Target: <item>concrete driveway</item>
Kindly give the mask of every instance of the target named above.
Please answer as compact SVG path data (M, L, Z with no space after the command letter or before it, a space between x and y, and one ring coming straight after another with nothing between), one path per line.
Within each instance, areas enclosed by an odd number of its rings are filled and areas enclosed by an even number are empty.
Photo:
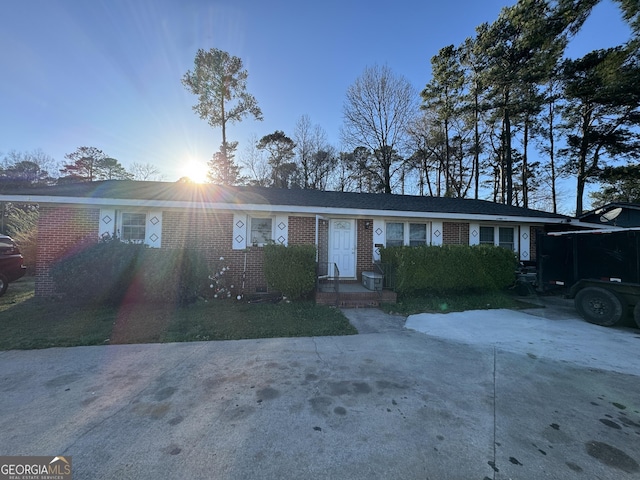
M529 356L561 361L573 365L601 369L640 376L640 361L637 355L640 351L640 329L624 327L609 328L590 324L579 317L573 306L573 300L556 297L541 297L533 300L542 307L517 311L499 309L441 314L428 314L412 315L406 320L405 327L425 334L433 338L439 338L459 342L467 345L488 346Z
M640 383L637 375L594 368L481 343L472 344L404 329L404 318L385 315L376 309L344 311L363 333L348 337L299 338L153 345L125 345L0 352L0 455L72 455L75 479L161 479L168 478L263 479L529 479L640 478ZM638 364L638 350L625 344L618 354Z

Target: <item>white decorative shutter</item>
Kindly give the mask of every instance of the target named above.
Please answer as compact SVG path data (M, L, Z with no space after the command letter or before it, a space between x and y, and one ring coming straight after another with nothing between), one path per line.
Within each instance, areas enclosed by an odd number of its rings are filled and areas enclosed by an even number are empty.
M276 244L280 244L286 246L288 245L288 216L275 216L275 239Z
M440 246L443 244L443 221L433 221L431 226L432 228L432 233L431 244L435 246L435 245Z
M247 240L248 222L247 215L243 214L233 214L233 226L232 249L235 250L242 250L246 249L247 245Z
M479 245L480 243L480 232L479 228L480 228L478 223L470 223L469 226L469 244L473 246L474 245Z
M112 237L115 235L116 215L116 209L100 209L99 228L99 239L108 236Z
M385 228L385 224L384 220L380 219L374 219L373 224L373 261L380 261L380 245L384 246L386 242Z
M145 239L145 244L153 248L161 248L162 224L162 211L152 211L148 213L146 218Z
M519 245L514 245L515 250L519 252L521 262L522 261L527 261L531 260L530 249L531 251L531 229L529 225L520 225L518 229L520 232L519 241Z

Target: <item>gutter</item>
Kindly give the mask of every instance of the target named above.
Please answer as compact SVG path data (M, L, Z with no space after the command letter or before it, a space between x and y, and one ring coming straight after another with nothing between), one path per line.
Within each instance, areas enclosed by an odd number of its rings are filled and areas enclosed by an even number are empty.
M18 203L35 203L40 204L109 207L212 210L249 213L253 212L266 213L287 213L312 216L318 215L325 216L343 216L353 218L382 217L416 219L414 218L497 222L564 224L572 223L572 218L516 216L502 215L434 212L426 212L343 208L335 207L253 204L210 203L186 201L101 198L27 195L0 195L0 201L8 201Z

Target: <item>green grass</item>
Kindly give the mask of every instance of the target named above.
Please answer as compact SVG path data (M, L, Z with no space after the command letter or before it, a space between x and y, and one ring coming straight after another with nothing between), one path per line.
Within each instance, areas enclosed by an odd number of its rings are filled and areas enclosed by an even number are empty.
M11 308L16 304L20 304L30 299L34 298L34 281L33 277L23 277L23 278L13 283L9 284L7 291L0 299L0 314L5 311Z
M35 298L33 292L33 279L26 278L10 285L6 294L0 298L0 324L2 328L0 339L0 350L133 343L151 343L283 337L347 335L358 333L339 310L306 302L270 304L249 304L230 301L198 302L187 307L169 307L165 305L129 304L118 307L90 306L76 304L48 298Z
M507 292L492 292L490 293L456 294L442 295L435 295L426 294L422 296L405 298L399 299L396 304L384 304L381 308L388 313L395 313L405 315L410 315L420 313L442 313L484 309L498 309L502 308L513 309L531 308L533 306L517 299L511 294Z

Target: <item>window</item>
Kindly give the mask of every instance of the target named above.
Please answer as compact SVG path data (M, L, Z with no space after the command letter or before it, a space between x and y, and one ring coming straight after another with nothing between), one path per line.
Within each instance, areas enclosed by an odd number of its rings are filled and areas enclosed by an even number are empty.
M404 223L386 223L386 246L389 247L396 246L400 246L404 245Z
M480 226L480 245L493 245L502 247L515 252L515 244L514 227L509 227Z
M121 218L121 227L120 232L121 240L130 242L141 243L145 241L146 227L146 213L127 213L123 212Z
M480 226L480 245L495 245L494 238L494 227Z
M250 226L251 228L250 235L251 243L254 245L263 245L269 243L273 240L272 227L272 218L251 218Z
M514 229L509 227L499 227L499 246L514 251Z
M424 245L428 243L427 224L423 224L403 222L386 223L386 247L397 246L401 246L405 245L414 246Z
M427 228L426 224L419 224L409 223L409 245L412 246L427 245Z

